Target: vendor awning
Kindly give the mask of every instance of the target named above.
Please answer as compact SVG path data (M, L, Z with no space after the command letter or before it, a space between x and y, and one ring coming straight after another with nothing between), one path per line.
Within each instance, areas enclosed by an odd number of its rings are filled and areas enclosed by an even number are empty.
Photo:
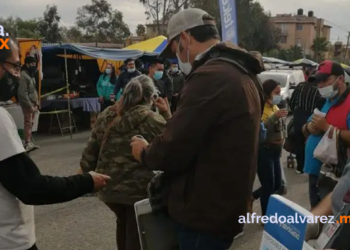
M66 49L66 54L71 54L84 55L99 59L99 58L104 59L116 61L123 61L129 58L137 59L143 56L157 56L159 53L150 52L146 52L138 50L122 49L106 49L91 47L77 45L69 44L64 44L60 45L48 46L43 46L42 51L43 53L64 54Z
M152 52L160 53L163 51L167 44L167 38L163 36L157 36L159 37L152 38L145 41L140 42L129 46L124 49L126 49L141 50L139 51Z

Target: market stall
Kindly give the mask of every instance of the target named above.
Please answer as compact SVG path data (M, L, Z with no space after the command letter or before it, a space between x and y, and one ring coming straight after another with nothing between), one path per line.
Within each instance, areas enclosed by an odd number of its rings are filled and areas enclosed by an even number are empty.
M68 128L71 136L75 126L72 122L71 109L79 107L83 109L83 111L96 113L100 111L100 105L97 96L85 93L89 86L94 85L97 81L93 81L88 84L81 80L75 87L76 93L72 93L73 81L72 74L77 75L82 74L81 60L101 59L105 62L109 61L123 61L129 58L152 57L157 56L159 53L150 53L137 50L104 49L70 44L61 44L63 45L47 46L43 46L42 52L45 61L45 57L61 57L64 61L64 86L60 86L57 90L53 90L42 95L41 106L45 110L44 114L58 117L57 113L62 114L66 113L69 118L69 124ZM75 59L77 64L73 65L73 73L68 71L68 60ZM99 70L94 74L99 76L100 72ZM91 70L87 70L87 74L90 73ZM92 79L86 79L87 82Z

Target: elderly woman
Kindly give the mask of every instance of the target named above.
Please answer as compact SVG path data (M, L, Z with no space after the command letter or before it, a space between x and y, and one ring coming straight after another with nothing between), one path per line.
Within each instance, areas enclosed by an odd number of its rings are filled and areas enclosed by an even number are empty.
M106 109L98 118L89 140L82 155L81 164L81 168L84 173L91 171L108 174L112 179L103 190L99 193L99 199L105 203L117 216L117 245L119 250L136 250L140 249L140 245L134 208L134 203L148 197L146 187L154 175L153 172L144 168L136 161L132 155L130 143L133 136L140 135L148 141L152 141L156 136L161 134L166 122L165 118L169 118L170 114L164 100L157 98L155 94L156 90L153 81L145 75L141 75L131 80L125 87L123 94L118 104ZM162 112L163 116L154 112L150 109L154 101Z

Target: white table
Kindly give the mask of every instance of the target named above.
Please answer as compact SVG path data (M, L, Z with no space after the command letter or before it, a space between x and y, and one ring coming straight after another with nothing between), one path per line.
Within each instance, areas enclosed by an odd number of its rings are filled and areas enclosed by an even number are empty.
M10 114L14 120L17 127L17 129L24 129L24 116L22 110L20 106L16 104L12 104L14 105L6 106L4 107ZM38 124L39 120L40 112L36 112L34 116L34 122L32 130L32 132L37 132L38 128Z

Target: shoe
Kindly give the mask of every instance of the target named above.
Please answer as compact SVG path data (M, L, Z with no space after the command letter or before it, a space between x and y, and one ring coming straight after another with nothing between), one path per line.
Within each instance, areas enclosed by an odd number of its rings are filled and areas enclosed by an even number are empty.
M252 196L251 199L248 203L248 213L252 214L253 212L253 203L255 200Z
M235 240L243 236L244 236L244 232L242 230L242 232L238 234L234 237L234 241Z
M40 147L36 145L31 142L30 142L25 145L25 149L27 153L31 152L40 148Z
M297 170L296 170L294 171L298 174L303 174L305 172Z

